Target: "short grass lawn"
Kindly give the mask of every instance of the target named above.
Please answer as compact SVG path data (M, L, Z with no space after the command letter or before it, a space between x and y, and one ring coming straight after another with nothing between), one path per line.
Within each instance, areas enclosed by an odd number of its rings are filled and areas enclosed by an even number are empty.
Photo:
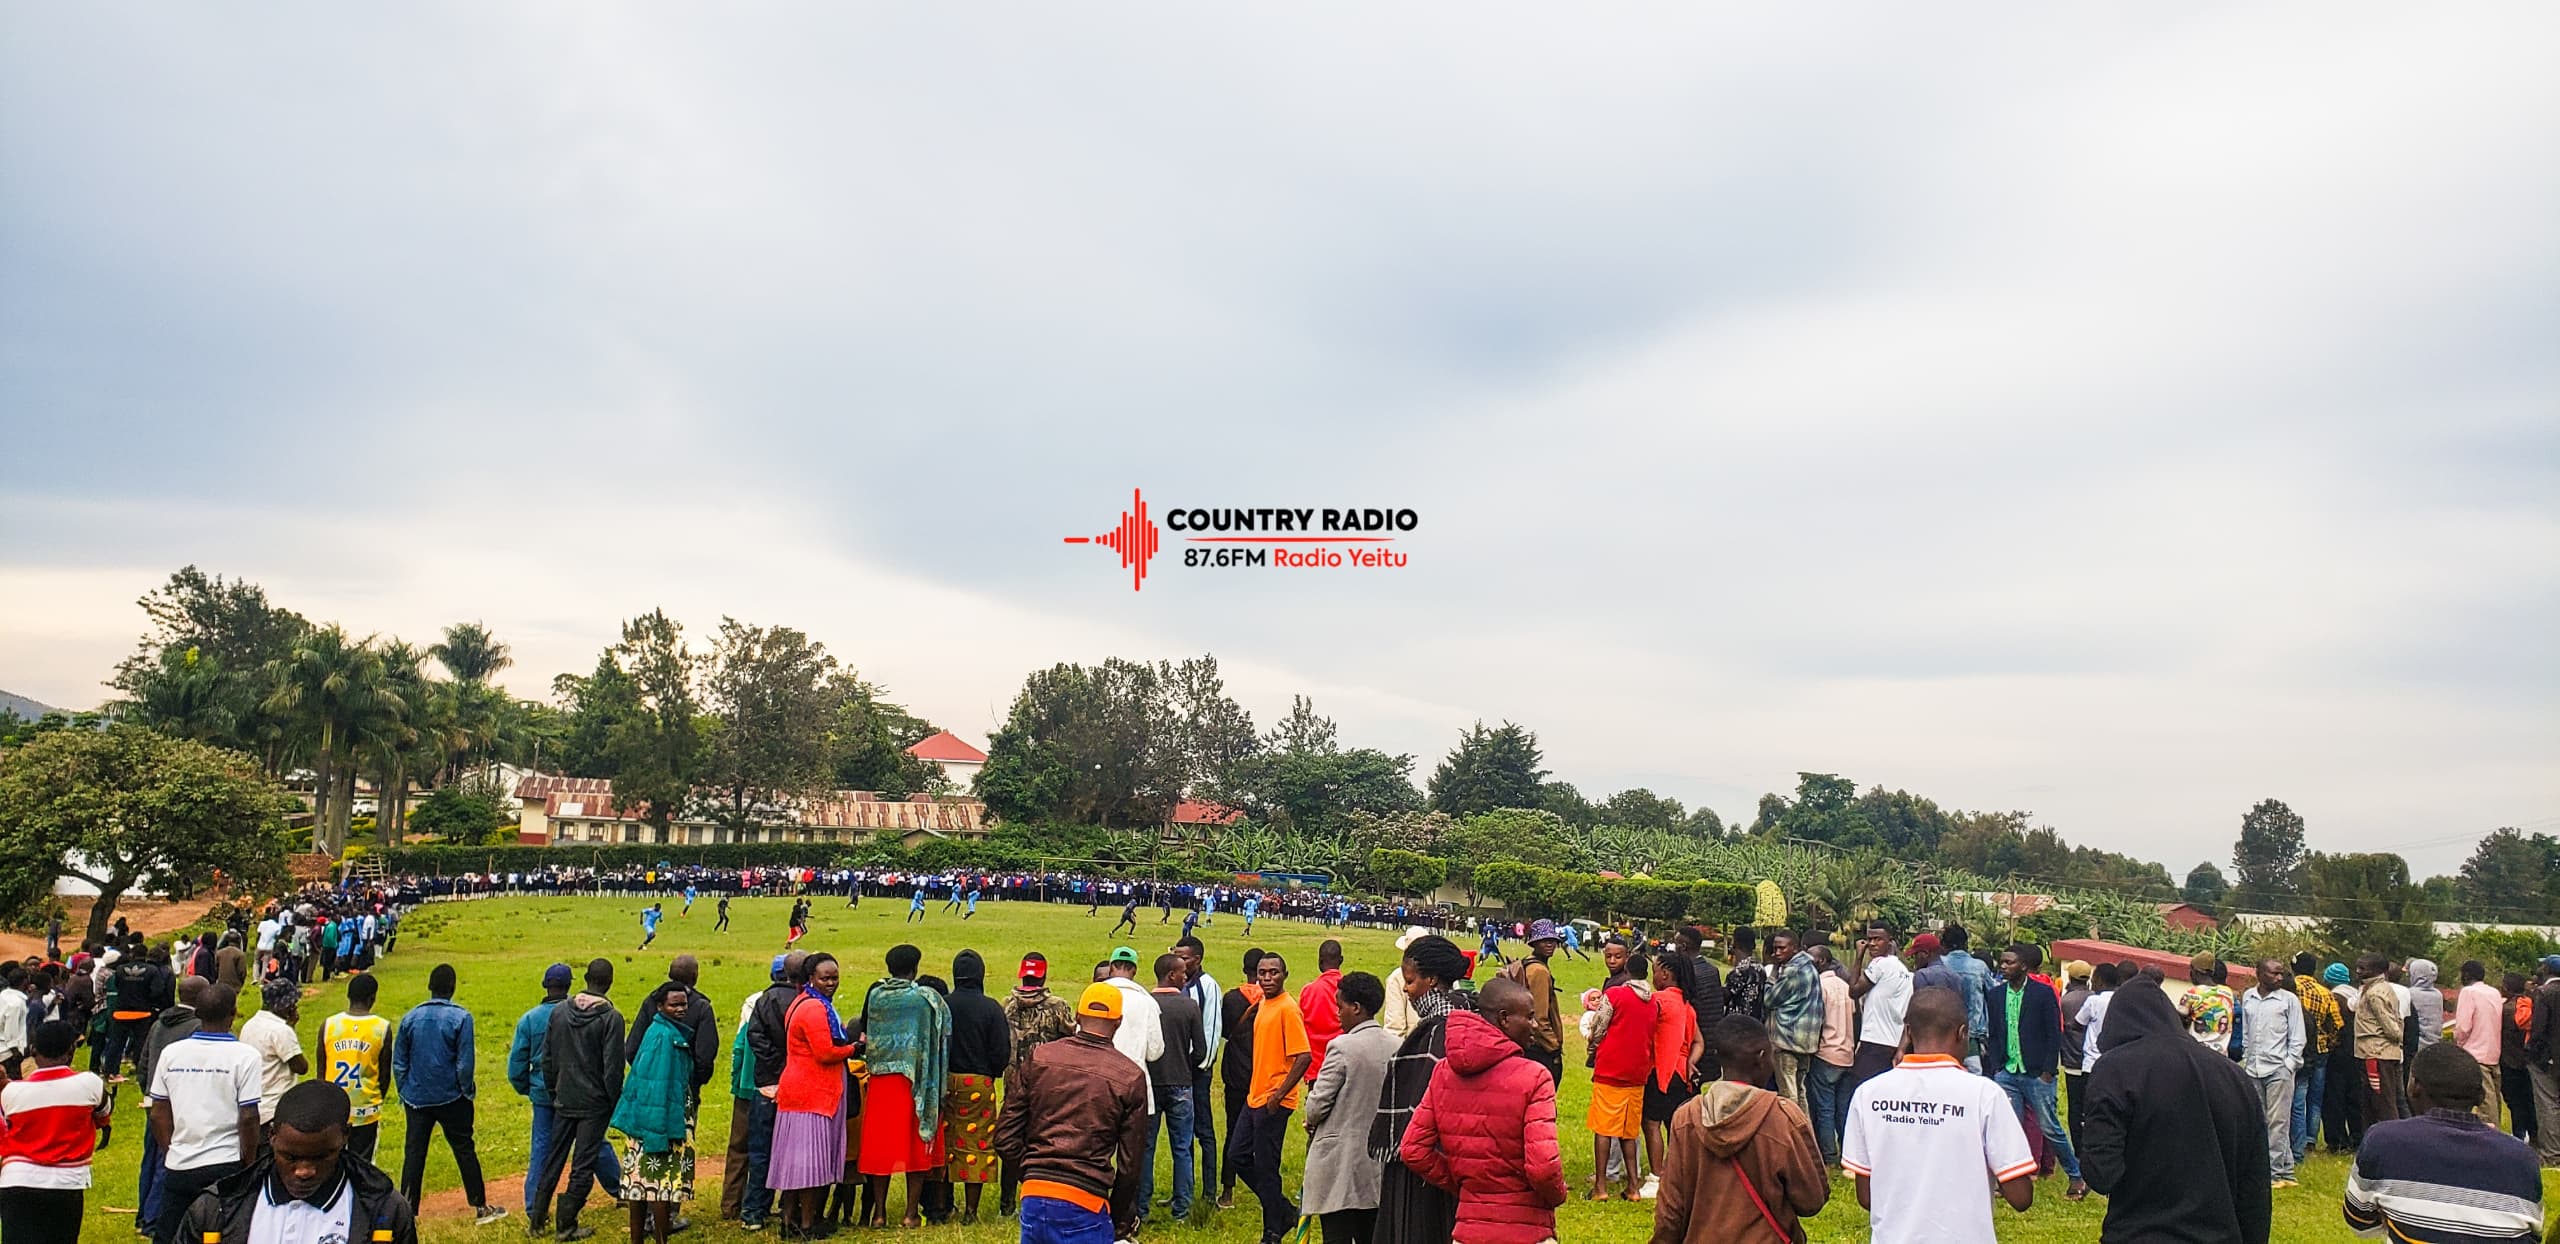
M428 1165L429 1206L421 1236L436 1242L519 1238L524 1226L517 1178L526 1166L530 1112L503 1077L508 1044L516 1018L541 998L539 979L548 963L607 956L617 963L616 999L627 1011L662 975L671 956L693 952L703 965L701 986L719 1008L722 1057L697 1127L705 1158L717 1158L728 1132L727 1043L742 999L765 982L766 965L782 946L789 900L757 899L732 903L732 928L714 932L714 902L705 899L686 917L675 899L654 946L638 952L640 899L511 897L429 905L405 922L398 951L379 966L382 1013L394 1016L424 998L428 971L449 962L459 973L457 1000L478 1018L478 1153L512 1216L502 1224L475 1229L461 1207L455 1166L440 1137ZM844 961L849 992L883 974L883 953L902 941L924 950L926 970L947 978L954 953L976 948L990 965L990 992L1000 997L1021 954L1035 949L1050 957L1061 990L1085 980L1090 966L1125 941L1148 963L1178 935L1181 914L1163 922L1154 908L1141 909L1138 937L1109 937L1116 907L1090 915L1080 906L985 902L967 922L934 902L922 922L910 923L902 900L869 900L853 911L838 898L819 897L804 948L829 951ZM1329 935L1344 941L1348 968L1384 975L1396 965L1392 930L1329 931L1313 924L1265 919L1248 936L1241 915L1224 912L1199 931L1210 948L1209 967L1223 987L1234 985L1243 950L1256 945L1288 956L1294 986L1314 975L1317 945ZM1582 1122L1588 1094L1577 1037L1560 1103L1562 1146L1576 1198L1560 1211L1559 1236L1564 1241L1640 1241L1650 1233L1650 1206L1580 1200L1591 1171L1592 1145ZM99 1157L85 1238L112 1242L132 1231L137 1159L145 1123L139 1088L126 1086L114 1141ZM2350 1239L2338 1215L2346 1162L2315 1153L2299 1174L2302 1186L2276 1193L2276 1240ZM2059 1178L2039 1184L2037 1205L2026 1214L1996 1214L2004 1241L2096 1240L2104 1202L2066 1203ZM1217 1212L1205 1227L1156 1220L1149 1238L1250 1244L1259 1223L1252 1196L1239 1186L1237 1210ZM732 1242L773 1239L717 1222L718 1181L706 1163L686 1240ZM1867 1221L1845 1179L1828 1208L1807 1224L1814 1241L1864 1241ZM988 1214L988 1222L925 1229L932 1240L989 1244L1016 1239L1015 1227ZM343 1006L342 981L321 984L304 1002L300 1030L307 1049L321 1020ZM396 1104L385 1110L379 1159L396 1176L405 1123ZM1596 961L1566 961L1560 973L1570 1014L1578 993L1601 979ZM611 1204L592 1199L585 1219L604 1238L619 1238L625 1217ZM1285 1158L1293 1188L1305 1146L1300 1132ZM1170 1193L1170 1163L1159 1151L1158 1198Z

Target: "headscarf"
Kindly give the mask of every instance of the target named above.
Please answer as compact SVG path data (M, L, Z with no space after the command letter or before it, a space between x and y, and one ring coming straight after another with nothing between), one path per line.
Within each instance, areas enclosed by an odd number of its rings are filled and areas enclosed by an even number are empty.
M831 1000L815 988L814 984L804 984L801 989L802 996L819 1004L828 1020L832 1044L840 1046L850 1044L852 1039Z
M280 1015L286 1011L298 1009L300 998L300 986L298 982L287 978L265 980L261 986L261 1008Z
M918 1137L929 1142L938 1134L941 1102L944 1093L951 1022L943 996L913 980L893 977L873 985L865 1001L866 1062L871 1075L904 1075L911 1081Z
M2343 963L2333 962L2324 967L2319 977L2325 985L2334 987L2348 984L2350 980L2349 970Z

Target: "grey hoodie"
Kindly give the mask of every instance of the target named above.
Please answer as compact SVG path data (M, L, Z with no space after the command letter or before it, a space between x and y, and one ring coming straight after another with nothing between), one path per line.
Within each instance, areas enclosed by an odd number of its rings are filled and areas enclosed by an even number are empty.
M2433 961L2426 959L2411 959L2408 964L2408 986L2411 992L2411 1015L2417 1034L2415 1048L2422 1049L2441 1040L2444 1029L2444 998L2438 983L2439 969Z

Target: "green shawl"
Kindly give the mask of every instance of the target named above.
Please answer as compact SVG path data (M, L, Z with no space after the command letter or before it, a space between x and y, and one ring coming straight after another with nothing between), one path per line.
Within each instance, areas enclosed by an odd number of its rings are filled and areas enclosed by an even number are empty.
M865 1000L865 1061L870 1075L902 1075L911 1080L918 1136L929 1143L938 1135L940 1106L944 1092L951 1023L946 1003L938 993L911 980L892 978L873 985Z
M610 1119L610 1126L637 1141L645 1153L665 1153L684 1139L688 1131L686 1118L692 1068L687 1030L662 1012L655 1013L623 1084L621 1096Z

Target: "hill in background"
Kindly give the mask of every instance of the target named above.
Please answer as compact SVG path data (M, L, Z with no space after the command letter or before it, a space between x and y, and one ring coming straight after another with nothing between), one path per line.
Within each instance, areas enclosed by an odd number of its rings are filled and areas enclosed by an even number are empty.
M29 698L0 690L0 714L11 714L23 719L31 721L38 719L48 712L63 711Z

